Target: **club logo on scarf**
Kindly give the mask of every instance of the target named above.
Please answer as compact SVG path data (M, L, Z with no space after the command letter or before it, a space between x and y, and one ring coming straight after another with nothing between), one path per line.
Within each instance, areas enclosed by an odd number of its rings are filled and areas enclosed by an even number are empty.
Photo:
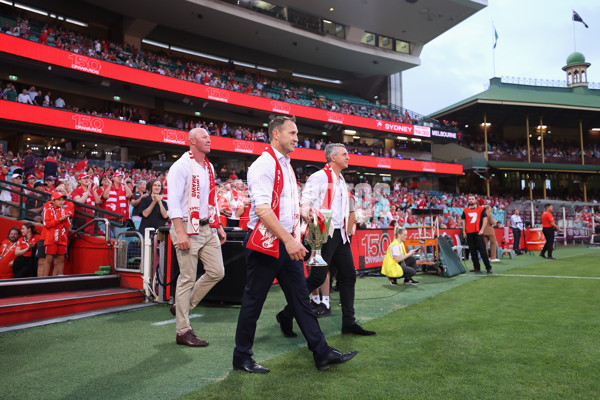
M190 223L192 227L193 233L197 233L199 230L199 218L200 220L198 208L194 210L190 210Z
M195 234L199 232L199 222L200 218L199 211L199 207L191 205L189 207L189 214L190 224L192 228L192 233ZM199 198L200 190L199 186L200 184L198 176L192 175L191 184L191 198Z

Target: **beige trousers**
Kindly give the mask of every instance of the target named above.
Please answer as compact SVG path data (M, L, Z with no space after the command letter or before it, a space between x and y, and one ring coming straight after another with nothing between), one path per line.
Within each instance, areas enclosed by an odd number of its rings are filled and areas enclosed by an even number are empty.
M216 229L205 226L200 227L199 235L190 235L190 249L184 251L177 249L176 253L180 271L175 294L176 310L176 333L184 333L191 329L189 318L189 311L197 305L205 296L224 276L224 267L219 239ZM203 262L205 273L196 281L198 258ZM177 239L175 228L170 227L171 242L176 243Z
M484 237L485 247L487 251L489 245L490 251L490 259L497 259L497 242L496 235L494 234L485 234Z

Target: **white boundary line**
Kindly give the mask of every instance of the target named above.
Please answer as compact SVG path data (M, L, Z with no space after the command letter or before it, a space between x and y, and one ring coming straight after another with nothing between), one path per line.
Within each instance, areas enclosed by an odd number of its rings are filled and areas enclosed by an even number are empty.
M494 277L498 276L499 277L503 276L514 277L530 277L547 278L551 278L572 279L585 279L596 280L600 280L600 277L589 277L567 276L559 276L537 275L531 275L509 274L493 274Z

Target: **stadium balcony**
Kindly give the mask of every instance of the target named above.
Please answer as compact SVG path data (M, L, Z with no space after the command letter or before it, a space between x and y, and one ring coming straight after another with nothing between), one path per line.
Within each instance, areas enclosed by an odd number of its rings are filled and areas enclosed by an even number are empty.
M315 85L308 85L302 82L284 81L282 86L279 81L257 75L251 70L239 71L229 66L200 63L190 58L181 57L178 53L168 56L163 52L156 53L145 48L142 54L121 44L107 43L101 56L93 51L94 42L102 39L89 37L79 32L71 30L64 32L64 42L48 34L48 45L56 47L60 41L62 47L77 48L79 55L83 49L85 55L122 65L126 65L164 75L187 80L197 71L205 69L216 73L217 81L204 82L210 86L223 86L227 82L231 84L226 89L246 93L248 85L256 89L257 84L265 79L268 83L262 91L252 90L250 94L299 105L330 110L340 113L360 116L365 118L445 129L456 132L456 128L406 109L376 104L337 88ZM46 24L34 18L29 18L30 27L28 40L37 42ZM0 17L1 26L17 27L17 20L5 15ZM137 52L138 56L132 63L128 62Z

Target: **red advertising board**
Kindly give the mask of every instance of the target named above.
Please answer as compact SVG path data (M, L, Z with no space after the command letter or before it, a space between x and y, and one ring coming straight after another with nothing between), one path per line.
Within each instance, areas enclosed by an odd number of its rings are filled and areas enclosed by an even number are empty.
M393 229L358 229L352 239L351 246L355 267L358 271L370 268L377 268L381 266L388 247L393 240ZM455 240L455 235L459 234L459 229L440 229L440 235L445 233ZM409 240L417 238L417 228L407 228Z
M113 79L133 84L234 105L276 113L296 115L298 117L355 127L407 135L430 137L431 133L428 127L379 120L334 112L326 110L279 101L267 98L235 92L186 81L117 64L96 59L22 39L8 35L0 34L0 51L42 62Z
M2 101L0 108L0 119L4 119L105 135L148 141L187 146L187 132L174 129L165 128L76 113L53 108L42 107L7 101ZM383 158L359 155L351 155L349 165L396 170L450 174L462 174L462 165ZM211 140L211 148L214 150L259 155L263 153L266 143L241 140L223 137L213 136ZM320 164L325 162L324 152L319 150L297 148L290 156L294 159L308 161Z

